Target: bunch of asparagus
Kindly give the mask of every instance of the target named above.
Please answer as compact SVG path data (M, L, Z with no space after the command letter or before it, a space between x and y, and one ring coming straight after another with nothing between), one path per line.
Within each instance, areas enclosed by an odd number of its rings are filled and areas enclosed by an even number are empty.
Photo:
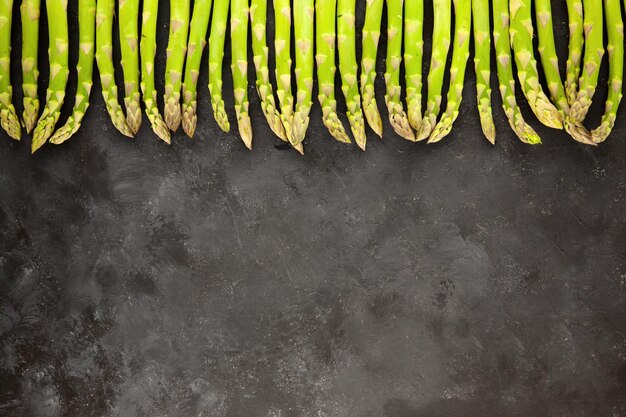
M140 130L143 109L154 133L167 144L180 125L190 138L195 134L197 122L197 88L204 48L208 45L209 92L216 124L227 133L231 127L224 98L223 63L226 33L230 29L231 63L234 109L239 135L246 147L251 149L253 137L248 96L249 48L253 59L256 89L266 121L276 136L303 154L316 83L324 125L338 142L351 143L336 100L336 74L340 78L347 119L354 140L361 149L366 150L366 124L381 138L385 130L375 93L379 41L386 41L384 81L387 118L395 133L408 141L438 142L449 134L459 114L472 36L478 116L486 139L494 144L496 136L491 98L491 51L495 51L495 65L503 109L514 133L526 144L540 144L539 135L525 120L515 98L518 86L538 121L551 128L565 130L576 142L596 146L608 137L614 125L622 95L624 52L621 0L566 0L569 27L568 52L564 78L560 74L550 0L432 0L432 16L425 15L424 0L367 0L363 26L357 27L356 0L273 0L274 40L268 43L268 2L264 0L194 0L169 1L169 28L162 114L159 109L155 78L156 34L160 0L78 0L79 58L75 69L78 83L72 113L62 126L58 126L70 71L67 0L46 0L45 7L48 24L49 82L41 110L38 94L38 41L41 0L23 0L20 6L22 37L21 57L23 102L21 119L14 105L10 74L11 31L13 0L0 0L0 124L10 137L20 140L23 127L32 137L32 152L49 142L60 145L78 131L89 104L95 58L99 70L102 95L113 125L125 136L132 137ZM598 83L605 47L608 54L608 96L600 125L589 131L584 124ZM115 20L117 16L124 97L119 98L113 61ZM426 80L424 84L424 20L432 19L432 44ZM357 61L357 32L361 31L361 61ZM270 59L275 58L275 86L270 78ZM539 56L534 55L533 40L536 30Z

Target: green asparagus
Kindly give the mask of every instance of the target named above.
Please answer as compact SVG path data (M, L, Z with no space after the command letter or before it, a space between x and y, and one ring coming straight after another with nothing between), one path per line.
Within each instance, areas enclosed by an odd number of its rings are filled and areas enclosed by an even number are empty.
M169 129L162 117L158 108L157 92L155 86L155 82L154 69L155 65L154 61L156 53L156 35L159 0L143 0L142 19L140 48L141 68L141 89L147 117L151 124L152 130L160 139L169 144L171 140Z
M578 86L578 80L580 73L580 67L584 43L583 24L583 6L581 0L566 0L569 25L569 33L568 56L566 66L566 76L565 89L568 101L570 105L574 102L577 94Z
M197 82L199 74L202 56L206 43L206 39L211 12L212 0L196 0L194 3L192 16L190 26L184 77L182 87L183 92L182 117L182 128L191 139L194 135L197 123Z
M476 78L477 98L477 104L482 130L484 135L490 143L495 144L496 132L492 112L491 93L491 54L490 25L489 0L472 0L473 34L474 32L474 61Z
M550 0L534 0L539 44L539 51L542 65L552 101L560 112L560 116L563 121L563 127L576 141L587 144L594 144L588 131L580 124L571 123L565 115L569 113L569 105L559 71L558 59L556 51L553 29L552 12Z
M50 67L50 77L46 97L46 104L34 130L31 149L33 153L42 146L52 134L59 117L65 96L65 92L68 76L68 55L69 41L67 11L67 0L47 0L46 6L49 35L49 46L48 50Z
M248 82L247 74L248 70L248 64L247 55L248 47L247 43L249 15L248 0L231 0L231 48L232 60L231 69L233 77L234 95L239 134L245 145L248 149L252 149L252 142L253 136L250 118L248 113L249 107L248 96L247 92Z
M388 14L386 71L385 75L386 89L385 101L387 106L390 123L396 133L403 138L411 141L415 141L415 136L410 125L401 100L400 73L400 66L402 62L403 5L403 0L387 0L387 6Z
M510 18L510 39L514 54L518 78L523 92L532 110L541 123L549 127L559 129L563 128L562 118L557 109L550 101L543 91L539 78L536 61L533 54L532 38L534 29L532 21L530 0L510 0L509 4Z
M229 10L230 0L214 0L213 5L213 10L209 40L209 88L214 115L219 127L227 133L231 129L225 109L222 93L223 84L222 73L224 43L226 32Z
M511 127L514 132L522 142L530 144L537 144L541 143L540 137L530 125L526 123L520 109L517 104L515 96L515 81L512 66L512 60L509 33L509 7L508 0L494 0L492 4L493 8L492 10L494 26L493 30L494 44L500 93L502 98L502 106Z
M180 101L181 87L188 35L190 14L190 0L170 0L170 22L168 44L166 51L167 55L165 75L164 114L165 121L170 130L176 131L181 123L181 106Z
M421 129L422 119L422 74L423 52L423 30L424 4L423 0L410 0L405 2L404 39L404 57L406 88L407 111L409 123L413 129L419 133Z
M275 69L275 73L277 84L277 93L280 109L280 115L285 131L285 135L290 142L294 143L292 130L293 124L294 99L291 90L291 73L292 61L290 53L291 44L290 40L291 36L291 6L289 0L274 0L275 26L275 38L274 43L276 64Z
M427 104L420 131L416 140L423 140L428 138L436 124L439 113L442 100L442 92L446 63L450 46L450 36L452 20L452 0L433 0L433 39L429 72L427 80L428 89Z
M112 50L113 46L112 42L113 20L115 5L115 0L97 0L96 13L96 50L95 55L100 77L103 97L110 117L117 130L124 135L130 137L134 136L127 125L125 116L118 100L118 91L114 76L114 71Z
M333 137L340 142L347 143L351 142L341 122L338 117L336 109L335 90L335 86L334 82L336 69L335 64L336 22L336 0L316 0L316 51L317 77L319 89L318 99L322 108L323 118L323 122Z
M339 66L342 82L342 89L347 105L347 114L354 137L357 144L362 150L365 150L366 144L366 137L363 116L360 103L361 103L357 74L358 74L358 68L356 55L355 12L356 7L355 0L338 0L337 9L337 22L338 44Z
M609 59L609 90L604 113L599 127L592 131L592 137L595 143L603 142L607 138L614 126L618 109L622 98L622 89L624 70L624 26L621 13L621 5L619 0L604 0L604 10L608 39L608 44L607 48Z
M38 74L38 49L40 6L40 0L24 0L20 6L22 27L22 84L24 97L23 100L24 109L23 114L23 122L27 133L31 133L38 119L39 103L37 88Z
M277 109L273 92L273 88L269 76L267 34L266 20L267 20L267 0L251 0L250 13L252 36L252 48L256 74L256 90L261 102L261 108L268 123L273 132L283 141L287 141L284 128L280 119L280 114Z
M0 124L10 137L16 140L20 140L21 136L21 126L14 107L12 103L12 88L10 80L11 29L13 0L0 0Z
M360 86L362 95L363 109L367 122L377 135L382 138L383 128L381 117L378 108L375 95L376 63L378 48L378 44L381 32L381 28L384 0L367 0L367 4L364 25L362 31L362 52L361 67Z
M312 104L313 74L314 64L314 0L294 0L294 23L296 67L295 72L297 89L292 140L294 145L300 144L304 140L309 123L309 115Z
M466 68L469 57L469 45L471 30L471 21L472 17L471 4L471 0L454 0L455 26L455 34L451 68L450 71L450 83L447 96L447 107L440 120L431 133L428 143L434 143L439 141L449 134L456 119L457 119L462 98Z
M133 134L137 133L141 124L141 95L139 91L139 40L138 38L139 0L119 0L119 28L121 56L121 63L124 79L124 87L125 95L124 100L126 111L127 125Z
M602 0L583 0L584 10L584 21L585 43L582 74L579 80L579 87L575 101L572 103L569 115L571 122L578 124L583 122L590 106L596 89L600 66L604 54L603 37L603 7Z
M55 132L50 139L50 143L57 144L62 143L71 137L80 127L83 118L89 105L89 101L92 85L95 44L95 22L96 0L79 0L78 4L79 40L77 71L77 91L76 91L74 108L72 113L64 125Z

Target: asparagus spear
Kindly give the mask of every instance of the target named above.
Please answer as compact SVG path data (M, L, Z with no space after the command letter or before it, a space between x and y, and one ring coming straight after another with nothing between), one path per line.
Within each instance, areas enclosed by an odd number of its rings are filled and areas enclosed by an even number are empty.
M401 100L400 73L400 67L402 60L402 52L403 10L403 0L387 0L388 17L387 40L387 51L385 81L386 81L386 91L385 100L388 111L390 123L396 133L407 140L414 141L415 137L410 125Z
M268 57L267 34L266 20L267 18L267 0L251 0L250 12L252 35L252 46L256 75L256 89L261 101L261 108L270 127L275 134L283 141L287 141L284 128L280 119L280 114L277 109L269 76Z
M295 72L297 89L292 140L294 145L300 144L304 140L309 123L309 115L312 104L313 74L314 60L314 0L294 0L294 22L296 69Z
M537 144L541 143L540 138L531 126L526 123L516 102L515 93L515 81L513 73L511 51L509 37L509 7L508 0L494 0L492 4L493 8L492 12L494 25L493 32L499 88L502 99L502 106L511 127L514 132L522 142L530 144Z
M335 90L334 82L336 69L335 64L336 20L336 0L316 0L316 57L318 86L319 90L318 99L322 108L323 116L323 121L332 136L337 140L344 143L350 143L350 139L346 133L336 111Z
M227 115L225 111L222 93L223 82L222 77L222 71L224 44L230 1L228 0L215 0L213 3L213 12L209 40L209 88L214 115L219 127L226 132L230 131L230 126Z
M424 4L423 0L410 0L405 3L404 50L404 57L407 103L407 111L409 123L418 133L421 129L422 119L422 81L423 43L423 30Z
M170 24L165 75L164 114L166 125L173 131L177 130L181 122L181 111L180 98L182 75L185 58L189 26L190 0L170 0Z
M346 100L347 108L347 113L353 135L358 146L365 151L366 143L366 139L364 123L360 102L361 102L357 76L358 68L356 56L355 21L355 0L338 0L337 7L338 55L339 53L339 66L342 82L342 90Z
M72 113L64 125L56 131L50 139L50 143L57 144L62 143L71 137L80 128L81 122L89 105L89 99L92 86L94 56L95 44L95 22L96 0L79 0L78 5L79 41L79 54L77 66L77 91L76 91L74 108Z
M196 0L193 7L185 65L185 70L182 87L183 93L182 116L182 125L185 132L191 139L194 135L197 123L197 117L196 113L197 105L197 84L203 51L206 45L206 39L210 17L212 0Z
M617 111L619 107L622 97L622 89L624 69L624 35L623 30L624 26L621 14L621 5L619 0L604 0L604 10L608 39L608 44L607 48L609 59L609 91L605 107L605 111L600 126L592 131L592 137L595 143L599 143L605 140L610 133L615 123Z
M141 95L139 91L139 50L138 29L139 7L139 0L119 0L119 29L121 52L121 63L124 79L124 88L125 94L124 101L126 110L127 124L133 134L137 133L141 124Z
M34 130L31 149L33 153L45 143L54 131L55 125L60 115L60 111L65 97L65 91L68 75L68 48L69 44L68 37L67 2L64 0L47 0L46 6L49 34L49 46L48 50L50 66L50 78L47 90L46 104Z
M566 79L565 88L568 101L570 105L574 102L577 94L578 84L578 80L580 73L580 67L583 47L584 43L583 26L583 8L581 0L566 0L569 24L569 33L568 56L566 66Z
M564 116L569 113L569 105L559 71L558 59L556 51L553 29L552 13L550 0L535 0L535 10L539 43L539 51L542 65L547 82L552 101L556 106L559 111L565 129L576 141L587 144L593 144L590 133L580 124L572 123Z
M439 141L449 134L452 128L454 121L457 119L462 98L466 68L469 55L469 43L471 31L471 20L472 16L471 7L471 0L454 0L455 24L455 34L451 68L450 71L450 84L447 96L447 107L440 120L431 133L428 143L434 143Z
M274 0L275 24L275 42L274 40L276 64L275 73L277 84L277 92L280 108L281 118L285 131L285 135L290 142L294 144L292 131L293 121L293 111L294 101L291 89L291 70L292 62L290 53L291 41L290 43L291 31L291 9L289 0Z
M491 54L490 21L489 0L472 0L473 34L474 32L474 61L476 77L477 97L478 110L483 133L489 142L495 144L496 132L492 114L491 92Z
M37 93L38 67L38 49L40 6L40 0L24 0L20 6L22 27L22 71L23 103L24 107L23 116L24 125L27 133L32 131L37 121L39 109L39 101Z
M429 137L436 123L439 112L442 99L442 91L445 72L445 68L450 46L450 38L452 15L452 0L433 0L433 11L434 15L433 26L433 37L430 67L427 80L428 90L426 111L422 120L422 125L417 139L422 140Z
M378 109L375 94L376 63L381 27L384 0L367 0L367 4L364 24L362 32L362 51L360 85L362 94L363 109L367 122L377 135L382 138L383 129L381 117Z
M125 116L118 100L118 91L114 76L114 71L112 51L112 41L113 19L115 4L115 0L97 0L96 13L96 50L95 55L100 77L103 97L109 114L113 124L122 134L129 137L133 137L132 133L127 125Z
M601 61L604 53L603 40L603 7L602 0L584 0L584 19L585 45L583 70L579 82L579 89L575 101L572 103L569 116L573 123L582 123L584 120L591 104L597 83Z
M541 123L549 127L559 129L563 127L561 115L545 94L540 83L537 68L537 63L534 57L532 44L533 30L530 0L511 0L509 4L510 18L510 38L517 67L518 78L523 92L531 108Z
M19 120L12 102L12 90L10 78L11 29L13 0L0 0L0 124L10 137L16 140L20 140L21 136L21 129Z
M154 70L154 61L156 53L156 35L159 0L143 0L141 36L140 47L141 69L141 89L147 117L151 124L152 130L160 139L169 144L171 140L169 129L162 117L158 109L157 92L155 87Z
M248 48L247 44L249 13L248 0L231 0L231 46L232 62L231 69L233 77L235 108L237 118L239 133L245 145L248 149L252 149L252 131L251 124L248 112L249 106L247 91L248 83L247 75L248 65L247 54Z

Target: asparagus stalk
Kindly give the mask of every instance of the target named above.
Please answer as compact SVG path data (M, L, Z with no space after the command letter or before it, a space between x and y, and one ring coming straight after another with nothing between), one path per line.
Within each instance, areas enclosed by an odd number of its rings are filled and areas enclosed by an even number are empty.
M587 144L594 144L588 131L580 124L571 123L565 116L569 111L569 105L563 83L560 75L553 30L552 12L550 0L535 0L535 11L539 44L539 52L551 99L559 111L565 129L576 141Z
M541 123L549 127L559 129L563 127L561 115L545 94L540 83L537 68L537 63L534 57L532 41L533 29L530 0L511 0L509 4L510 18L510 38L517 67L518 77L522 90L532 110Z
M248 149L252 149L252 131L251 124L248 112L249 106L247 90L248 84L247 74L248 70L248 64L247 55L248 47L247 42L249 14L248 0L231 0L231 47L232 61L231 68L233 79L235 106L239 132L241 138Z
M572 103L569 115L571 121L578 124L583 122L590 107L597 83L601 61L604 53L603 38L603 7L602 0L584 0L584 19L585 45L583 70L579 82L579 89L575 101Z
M76 91L74 108L72 113L64 125L55 132L50 139L50 143L57 144L62 143L71 137L80 127L83 118L89 105L89 99L92 86L95 43L95 22L96 0L79 0L78 6L79 39L78 62L76 67L77 73L77 91Z
M316 0L316 57L318 86L319 90L318 99L322 108L323 118L323 122L333 137L337 140L344 143L350 143L350 139L346 133L342 124L338 117L336 110L335 89L334 81L336 69L335 64L336 22L336 0Z
M619 0L604 0L604 10L608 39L608 44L607 48L609 59L609 90L604 113L600 126L592 131L592 137L595 143L603 142L608 136L613 128L616 118L617 113L622 97L622 89L624 69L624 26L621 14L621 5Z
M451 68L450 71L450 84L447 96L447 107L440 120L433 130L428 141L430 143L438 142L450 133L454 122L457 119L462 98L466 68L469 55L469 43L471 31L471 21L472 17L471 6L471 0L454 0L455 24L455 34Z
M37 92L38 70L38 49L40 6L40 0L24 0L20 6L22 27L22 70L23 104L24 105L23 118L24 125L27 133L31 133L38 119L39 105L39 101Z
M583 6L581 0L566 0L569 24L569 32L568 55L566 66L566 80L565 87L568 103L571 105L575 100L578 88L578 80L580 73L580 67L584 42L583 27Z
M293 123L294 99L291 90L291 70L292 62L290 52L291 44L290 40L291 34L291 9L289 0L274 0L275 24L275 39L274 43L276 64L275 73L277 84L277 92L280 108L281 118L287 139L294 144L292 127Z
M0 124L10 137L16 140L20 140L21 136L21 129L19 120L12 102L12 88L10 80L11 27L12 21L12 14L13 0L0 0Z
M284 128L280 119L280 114L277 109L273 92L273 88L269 76L267 34L266 20L267 20L267 0L251 0L250 13L252 36L252 48L256 74L256 90L261 102L261 108L268 123L273 132L283 141L287 141Z
M211 26L209 40L209 88L214 115L219 127L227 133L230 129L230 125L225 110L222 92L223 83L222 74L224 43L226 32L230 1L228 0L215 0L213 3L213 15L211 21Z
M46 6L49 34L49 46L48 50L50 66L50 78L47 90L46 104L34 130L31 149L33 153L45 143L54 131L55 125L58 120L64 99L68 75L68 50L69 44L68 35L67 2L63 0L47 0Z
M112 42L113 18L115 7L115 0L97 0L96 13L96 50L95 55L100 77L103 97L110 117L115 127L124 135L130 137L134 137L127 124L125 116L118 100L118 91L114 76L114 71L112 51L113 46Z
M212 0L196 0L193 7L185 65L185 70L182 87L183 93L182 116L182 128L191 139L194 135L197 123L197 84L203 51L206 45L206 39L209 23L211 10Z
M182 75L185 58L189 26L190 0L170 0L170 23L165 76L164 113L165 121L170 130L176 131L181 123L181 110L180 99Z
M293 129L292 145L298 145L304 140L309 123L309 115L312 104L313 74L314 62L314 0L294 0L294 22L296 69L295 72L297 89Z
M502 106L511 127L514 132L522 142L530 144L537 144L541 143L540 138L531 126L526 123L520 109L517 104L515 96L515 81L512 66L512 60L509 33L509 7L508 0L493 0L492 7L493 21L494 23L493 34L500 94L502 98Z
M436 124L440 109L442 98L442 92L446 63L450 46L450 37L452 18L452 0L433 0L433 11L434 15L433 26L433 40L429 72L427 80L428 90L426 111L422 120L422 125L417 139L422 140L428 138Z
M407 108L408 120L411 127L419 133L421 129L422 119L422 81L423 45L424 45L423 36L424 0L410 0L405 3L404 34L404 57L407 103Z
M169 129L162 117L158 109L157 92L155 87L154 68L154 61L156 53L156 35L159 0L143 0L141 36L140 47L141 69L141 88L146 114L151 125L153 131L160 139L169 144L171 140Z
M360 85L362 94L363 109L367 122L377 135L382 138L383 128L381 117L377 105L375 94L376 63L381 27L384 0L367 0L367 4L364 24L362 32L362 51Z
M401 100L400 73L400 66L402 62L402 42L403 20L403 0L387 0L388 17L387 42L386 73L385 72L386 90L385 101L387 106L390 123L396 133L403 138L412 141L416 139L410 125Z
M356 5L355 0L338 0L337 7L338 55L339 53L339 66L342 82L342 90L346 100L347 108L347 113L353 135L358 146L365 151L366 143L366 137L363 116L360 103L361 103L357 76L358 68L356 56L355 17L355 11Z
M474 61L476 77L477 97L477 104L482 130L484 135L490 143L495 144L496 132L492 112L491 93L491 49L489 0L472 0L473 34L474 32Z
M119 0L119 29L121 53L121 62L124 78L124 88L125 94L124 101L126 110L127 124L133 134L137 133L141 124L141 95L139 91L139 48L138 29L139 7L139 0Z

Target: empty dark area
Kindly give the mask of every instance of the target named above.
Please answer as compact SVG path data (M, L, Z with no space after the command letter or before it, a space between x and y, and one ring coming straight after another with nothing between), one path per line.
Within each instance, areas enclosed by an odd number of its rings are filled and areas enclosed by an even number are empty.
M368 130L368 152L333 141L323 126L319 107L314 107L303 158L273 136L262 115L250 71L250 109L254 132L254 151L247 151L237 136L231 92L225 92L233 132L222 133L212 118L204 61L199 81L199 124L193 141L176 132L169 147L151 133L146 119L136 139L121 137L110 123L96 79L90 108L79 133L62 146L47 145L32 156L28 137L17 143L0 134L0 417L110 416L345 417L573 417L626 416L626 111L620 110L616 127L606 143L596 148L580 146L562 132L539 127L520 95L519 102L545 143L533 147L521 144L508 128L495 82L493 99L498 138L494 147L483 138L476 109L474 76L469 68L460 116L448 138L436 145L403 141L386 125L383 141ZM566 52L567 30L565 4L554 4L558 53ZM157 75L163 76L167 38L167 4L159 21ZM18 43L13 42L14 101L21 111ZM384 82L377 81L377 98L384 117ZM604 104L596 100L589 120L598 120ZM362 26L365 1L359 1L357 23ZM229 71L230 43L226 43L224 70ZM378 69L382 77L385 46L381 46ZM232 76L224 74L226 88L232 88ZM49 78L42 58L42 82ZM605 64L599 82L607 81ZM71 30L77 25L72 7Z

